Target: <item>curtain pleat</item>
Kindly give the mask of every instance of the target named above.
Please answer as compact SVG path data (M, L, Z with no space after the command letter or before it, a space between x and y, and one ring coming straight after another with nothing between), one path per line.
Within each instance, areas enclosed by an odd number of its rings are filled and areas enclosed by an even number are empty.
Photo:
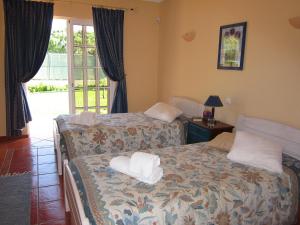
M7 136L17 136L21 135L21 131L32 118L30 112L24 89L23 84L27 82L34 77L39 70L44 60L47 50L50 37L53 17L53 3L35 2L20 0L4 0L5 26L5 77L6 99L6 118Z
M124 69L123 48L123 37L124 15L124 11L120 10L116 10L100 8L93 8L93 18L96 40L97 49L99 54L100 59L100 63L106 75L112 80L118 82L117 85L111 111L111 113L127 113L128 111L127 95L126 80Z

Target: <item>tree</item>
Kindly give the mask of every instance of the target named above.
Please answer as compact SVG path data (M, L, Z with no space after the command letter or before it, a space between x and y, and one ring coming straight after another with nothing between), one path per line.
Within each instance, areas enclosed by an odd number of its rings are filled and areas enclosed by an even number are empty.
M53 31L52 31L49 43L48 50L49 53L66 53L67 51L67 34L62 30L55 30ZM83 38L82 37L82 31L77 31L73 33L74 37L74 44L77 45L82 45ZM89 45L94 46L95 44L95 37L93 32L86 32L86 44ZM89 49L89 54L94 55L95 55L95 50L93 49Z
M55 30L57 31L52 31L48 47L48 52L51 53L66 53L67 51L67 36L65 32L61 30Z

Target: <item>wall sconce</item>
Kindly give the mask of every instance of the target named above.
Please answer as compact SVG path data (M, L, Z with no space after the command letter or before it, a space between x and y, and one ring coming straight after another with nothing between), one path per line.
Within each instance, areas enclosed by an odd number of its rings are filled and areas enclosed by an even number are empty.
M196 36L196 32L195 31L191 31L186 33L181 37L185 40L185 41L190 42L194 40Z
M300 29L300 16L296 17L294 17L289 19L289 21L290 25L297 29Z

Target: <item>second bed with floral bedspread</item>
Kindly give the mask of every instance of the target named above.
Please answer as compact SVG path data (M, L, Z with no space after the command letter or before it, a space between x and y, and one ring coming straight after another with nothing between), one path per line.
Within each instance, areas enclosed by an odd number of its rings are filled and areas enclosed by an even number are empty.
M97 118L97 124L89 127L88 126L73 124L69 122L70 116L59 116L56 120L60 133L62 137L61 142L61 147L63 154L67 154L67 158L72 159L79 156L101 154L109 152L124 152L134 150L136 151L151 148L160 148L184 144L185 140L184 133L184 126L181 120L177 119L171 123L164 122L156 119L151 118L142 113L125 113L123 114L117 114L99 115Z
M118 155L125 155L130 156L132 152L106 154L76 158L70 162L70 167L78 187L86 215L92 224L108 224L125 225L129 224L154 225L162 224L167 225L173 224L184 225L200 224L207 225L214 225L245 224L249 225L260 224L271 224L276 225L293 224L296 213L298 201L298 186L296 174L289 167L284 167L284 171L281 175L231 162L226 157L226 153L210 147L203 143L190 145L171 147L160 149L146 150L160 156L162 166L164 170L164 177L156 185L148 185L113 170L108 166L111 158Z

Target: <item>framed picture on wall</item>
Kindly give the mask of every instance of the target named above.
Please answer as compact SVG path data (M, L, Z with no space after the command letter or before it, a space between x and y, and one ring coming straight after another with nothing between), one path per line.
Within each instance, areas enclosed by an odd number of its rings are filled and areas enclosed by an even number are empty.
M239 23L221 26L220 28L219 39L218 60L217 67L218 69L235 70L243 70L245 45L246 35L247 22Z

